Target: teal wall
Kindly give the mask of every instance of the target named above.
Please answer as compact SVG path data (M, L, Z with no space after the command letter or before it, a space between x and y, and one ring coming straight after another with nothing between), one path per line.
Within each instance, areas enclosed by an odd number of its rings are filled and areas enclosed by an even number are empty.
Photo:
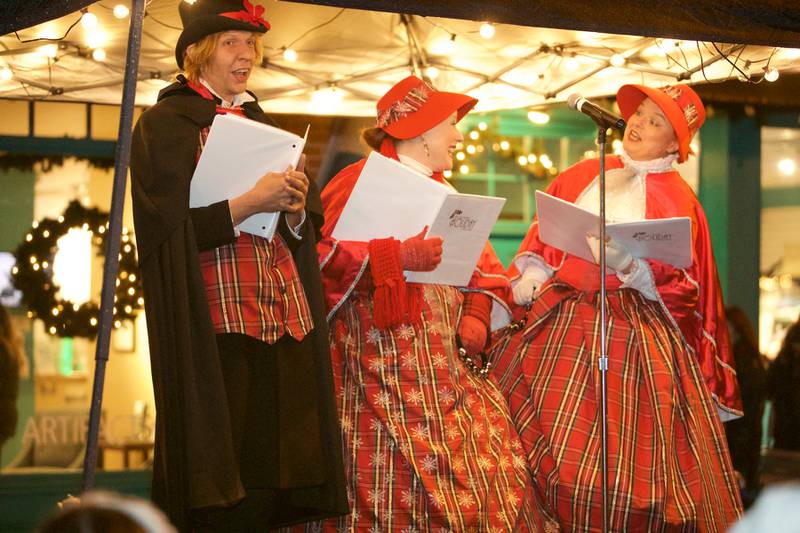
M52 473L46 472L19 474L3 474L0 478L0 533L30 533L57 509L57 504L69 495L79 495L82 491L82 475L79 471ZM108 490L149 499L152 472L148 470L129 470L122 472L110 472L98 471L95 480L95 488Z
M744 310L754 325L758 324L761 196L760 172L761 138L760 124L753 118L742 116L731 116L723 112L719 112L708 119L702 130L700 164L700 184L698 195L708 218L714 252L726 305L737 305Z
M0 171L0 217L0 251L13 252L30 226L33 219L33 206L35 175L32 171L9 170L4 172ZM20 390L17 402L18 418L16 434L4 444L0 453L0 468L15 457L21 446L24 423L33 415L34 403L32 347L32 336L29 331L24 337L30 377L20 380ZM22 315L25 311L21 309L7 309L13 315Z

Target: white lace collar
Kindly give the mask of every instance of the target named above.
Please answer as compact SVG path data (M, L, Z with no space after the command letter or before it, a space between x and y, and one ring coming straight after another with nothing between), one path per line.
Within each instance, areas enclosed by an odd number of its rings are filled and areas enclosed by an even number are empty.
M398 154L398 158L400 162L414 170L428 177L432 176L433 171L429 168L415 159L411 157L402 154Z
M633 171L638 175L653 173L660 173L669 172L674 170L673 164L678 158L678 153L673 153L661 158L645 161L637 161L632 159L623 151L621 154L621 159L625 167Z

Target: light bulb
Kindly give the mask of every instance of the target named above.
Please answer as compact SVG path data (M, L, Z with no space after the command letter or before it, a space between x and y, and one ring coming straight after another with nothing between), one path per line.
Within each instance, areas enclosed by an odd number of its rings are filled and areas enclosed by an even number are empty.
M479 32L481 36L485 39L491 39L495 34L495 28L493 24L485 22L480 26Z
M92 58L96 61L100 62L105 60L106 58L106 53L104 49L102 48L98 48L92 51Z
M487 123L485 122L479 122L478 127L479 130L482 131L486 131L488 127Z
M778 79L780 74L778 69L773 67L769 67L765 72L764 77L768 82L773 82L777 80Z
M433 66L428 66L425 70L425 74L429 79L434 80L439 76L440 72L440 71L437 67Z
M615 67L621 67L625 65L626 61L626 59L620 54L613 54L610 59L610 64Z
M57 58L58 49L58 45L53 43L42 46L39 50L43 55L52 59Z
M128 7L122 4L117 4L113 9L114 16L118 19L123 19L128 16L130 12Z
M436 55L449 55L453 53L455 48L455 41L456 35L452 33L449 38L443 38L433 43L431 47L431 54Z
M2 67L1 69L0 67L0 82L3 82L11 80L13 76L13 73L10 68L6 67Z
M573 72L579 69L580 67L580 62L574 57L570 57L565 61L564 66L567 71Z
M290 48L286 48L283 52L283 57L286 61L291 62L293 63L297 61L298 55L296 51L294 49Z
M99 48L106 44L108 40L107 34L103 31L98 29L94 29L94 30L87 32L85 37L85 41L88 47L92 49Z
M87 10L81 17L81 24L83 28L87 29L91 29L96 27L98 23L97 16Z

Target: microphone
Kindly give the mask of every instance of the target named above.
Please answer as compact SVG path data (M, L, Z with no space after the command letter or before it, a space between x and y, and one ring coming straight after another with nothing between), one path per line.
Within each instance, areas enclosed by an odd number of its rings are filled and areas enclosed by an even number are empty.
M590 102L577 93L573 93L568 97L567 102L569 107L587 115L599 126L605 128L611 128L624 130L626 125L624 120Z

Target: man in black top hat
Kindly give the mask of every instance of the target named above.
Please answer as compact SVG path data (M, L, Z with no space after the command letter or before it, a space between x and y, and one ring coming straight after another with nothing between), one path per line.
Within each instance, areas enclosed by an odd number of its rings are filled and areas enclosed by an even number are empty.
M189 185L201 149L216 113L233 113L271 124L245 86L258 61L261 35L269 29L261 8L243 0L199 0L179 3L184 28L176 47L176 62L188 74L161 91L157 104L142 114L134 133L131 161L133 208L145 302L157 414L153 499L182 531L253 531L346 513L347 505L323 300L315 242L323 218L318 190L299 168L266 174L252 190L239 197L200 208L189 208ZM281 223L272 241L238 232L236 224L258 211L281 211Z

